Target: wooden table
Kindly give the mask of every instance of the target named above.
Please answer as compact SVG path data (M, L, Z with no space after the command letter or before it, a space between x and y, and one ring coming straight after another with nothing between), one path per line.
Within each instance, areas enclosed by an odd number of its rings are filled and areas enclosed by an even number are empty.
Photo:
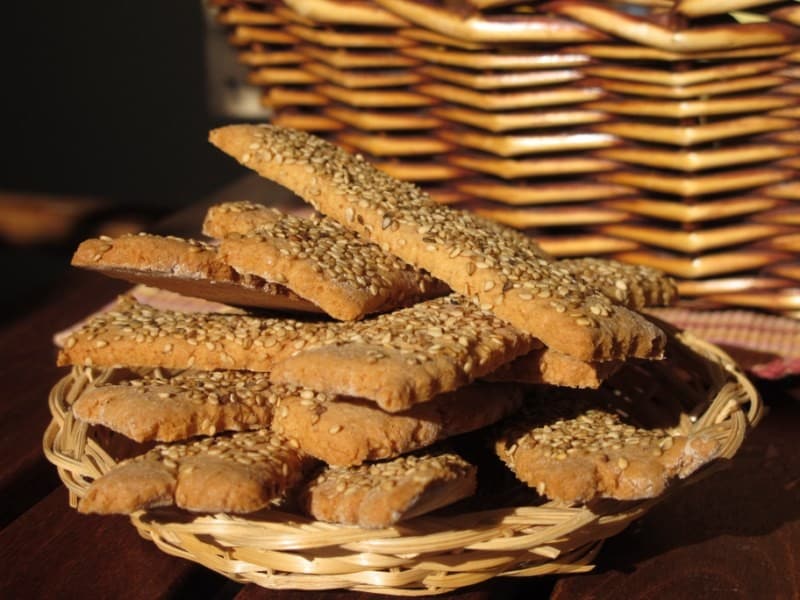
M221 598L330 599L380 596L347 592L278 592L238 584L187 561L163 554L153 544L141 539L125 517L82 516L68 506L67 493L41 451L41 437L50 419L47 404L48 390L66 371L56 367L52 334L78 320L129 286L94 274L70 270L42 307L6 327L0 335L0 372L3 393L0 402L0 525L0 598ZM559 600L638 598L689 598L800 599L800 381L796 378L758 384L769 412L729 466L670 497L617 537L607 541L598 558L596 571L583 575L515 580L501 578L445 597L475 600L487 598L551 598ZM165 221L162 231L184 234L197 232L205 205L199 204ZM262 187L254 196L250 182L222 190L213 200L243 199L289 201L276 190Z

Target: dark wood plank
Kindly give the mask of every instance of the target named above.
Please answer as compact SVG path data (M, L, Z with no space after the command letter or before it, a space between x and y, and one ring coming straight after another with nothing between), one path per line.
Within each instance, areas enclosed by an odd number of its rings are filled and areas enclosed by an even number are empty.
M141 538L126 517L105 517L81 515L68 507L66 490L59 488L0 532L0 561L3 565L0 575L0 598L159 598L210 597L226 583L225 579L191 562L162 553L154 544Z
M599 556L597 569L590 574L563 578L555 585L553 600L593 600L669 598L732 598L790 600L800 598L800 461L798 434L800 430L800 401L785 394L779 384L762 387L771 412L753 432L726 470L716 473L686 489L656 507L626 531L606 542Z
M4 424L0 438L0 456L5 457L0 463L0 492L8 501L4 501L0 510L0 526L4 525L59 484L54 468L46 462L41 449L41 438L50 419L47 398L51 387L67 370L55 367L56 351L52 341L53 334L77 321L112 298L128 286L90 273L70 272L59 284L52 300L30 314L8 325L0 334L0 382L3 392L0 404L0 423Z

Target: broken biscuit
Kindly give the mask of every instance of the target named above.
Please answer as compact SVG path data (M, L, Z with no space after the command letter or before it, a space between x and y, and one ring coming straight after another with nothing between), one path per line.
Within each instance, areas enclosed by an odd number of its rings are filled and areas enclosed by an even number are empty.
M220 259L215 246L201 241L139 233L124 235L117 238L103 237L84 240L72 256L72 265L97 271L111 277L165 289L189 296L198 297L225 304L291 311L320 312L319 308L281 285L247 274L240 274Z
M449 292L447 286L391 255L385 253L373 244L363 242L353 233L324 217L307 219L279 213L272 222L263 224L246 235L230 235L220 240L220 257L237 271L281 283L300 296L320 307L332 317L342 320L356 320L373 313L386 312L430 298L441 296Z
M328 467L304 488L302 499L306 512L318 520L357 526L371 529L388 527L400 521L424 514L472 495L476 488L476 469L459 456L448 452L436 455L404 456L388 462L382 462L347 468Z
M520 480L550 499L569 504L585 503L599 497L623 500L637 500L655 497L662 493L672 478L685 478L715 457L720 449L718 442L710 437L685 435L664 429L638 427L627 422L620 411L605 407L597 408L579 398L566 395L560 398L543 398L539 407L528 406L527 416L516 419L502 431L495 444L496 453Z
M115 513L129 514L138 510L173 505L194 512L214 512L247 513L262 509L283 498L286 492L300 481L313 462L281 438L265 430L233 434L229 437L220 436L203 438L192 442L157 446L143 455L121 462L91 484L78 506L79 512L108 514Z

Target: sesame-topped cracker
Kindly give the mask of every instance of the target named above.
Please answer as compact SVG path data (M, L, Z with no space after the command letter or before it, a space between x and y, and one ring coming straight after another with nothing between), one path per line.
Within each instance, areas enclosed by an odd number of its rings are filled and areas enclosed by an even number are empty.
M475 215L436 203L415 185L391 178L357 155L351 155L331 143L305 133L266 125L235 125L214 130L209 137L213 143L265 177L282 184L312 204L318 210L418 268L422 268L474 301L477 305L543 341L547 346L585 360L612 360L630 356L661 357L666 339L662 331L638 314L617 305L567 272L552 265L551 260L529 236Z
M540 348L532 351L512 361L501 366L483 379L490 381L509 381L532 384L542 384L574 388L597 388L622 365L622 361L583 361L557 351L547 348Z
M72 265L97 271L108 276L173 291L188 296L203 298L225 304L282 310L320 313L320 309L283 286L256 276L239 273L221 260L214 245L196 240L140 233L124 235L116 238L106 237L87 239L79 245L72 258Z
M115 309L95 315L67 338L58 356L58 365L162 367L172 369L225 369L270 372L271 381L373 400L386 410L399 411L462 386L541 345L539 341L454 294L360 321L350 322L312 321L215 313L183 313L149 307L123 295Z
M655 497L662 493L671 479L687 477L719 453L719 442L709 437L692 437L664 428L648 428L631 424L621 411L610 407L593 405L583 397L564 395L554 398L543 398L540 403L528 402L525 411L502 431L495 443L496 452L518 478L548 498L566 503L585 503L599 497L623 500L635 500Z
M73 414L80 420L91 424L102 425L138 442L151 441L168 442L186 439L198 435L213 435L221 431L258 429L270 426L275 402L289 394L287 386L270 384L267 374L241 371L204 371L188 370L172 375L157 369L144 375L132 374L117 381L90 387L83 391L72 406Z
M400 521L424 514L472 495L476 489L477 469L456 454L443 453L403 456L391 461L368 464L352 468L328 467L304 488L302 497L305 510L317 520L372 528L388 527Z
M576 278L597 289L612 300L629 308L639 310L647 307L672 305L678 300L678 290L675 280L662 271L649 266L630 264L608 259L589 257L557 260L558 267L567 271Z
M397 412L430 400L439 394L457 389L493 371L506 362L541 346L539 341L476 306L456 293L365 320L351 323L340 323L336 335L327 340L306 346L302 351L276 362L270 375L273 381L292 384L329 393L371 399L386 411Z
M58 365L157 367L172 369L194 368L203 370L226 369L258 371L269 371L277 359L290 355L315 339L325 339L330 323L289 319L217 313L188 313L155 308L138 302L130 296L121 296L112 310L94 315L76 331L69 335L59 353Z
M274 224L282 218L285 213L266 205L248 201L234 201L212 205L207 209L202 226L202 231L204 235L218 240L235 234L244 235L252 233L257 230Z
M280 398L275 411L273 429L305 452L331 465L342 466L356 465L368 461L387 459L426 447L440 440L482 428L498 421L520 407L523 399L522 386L510 383L476 382L400 412L390 413L365 400L335 396L305 389L298 393Z
M190 511L209 512L249 513L266 507L282 499L288 490L299 483L314 461L295 449L282 438L266 430L259 430L224 436L208 437L185 443L159 445L146 453L120 463L90 485L78 508L82 513L125 514L144 509L174 505Z
M227 219L227 232L234 228L235 214L243 215L241 232L247 235L231 234L220 241L220 257L238 271L279 282L321 308L332 317L342 320L356 320L368 314L388 311L429 298L441 296L449 292L446 285L392 255L383 252L378 246L361 240L355 233L324 217L315 216L309 219L280 213L264 206L248 208L238 203L227 214L219 209L209 214L211 218ZM243 229L257 221L257 214L265 215L261 224L247 232ZM221 230L221 226L209 223L208 230Z

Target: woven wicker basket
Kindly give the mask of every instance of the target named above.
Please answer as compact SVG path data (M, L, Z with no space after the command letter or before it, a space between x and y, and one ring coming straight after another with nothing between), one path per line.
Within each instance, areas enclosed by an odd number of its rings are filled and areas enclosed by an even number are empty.
M636 0L596 3L585 0L535 2L516 0L347 0L305 0L263 1L217 0L212 2L242 62L250 68L249 83L259 87L276 124L313 131L364 155L391 174L421 184L439 201L457 204L535 234L545 248L557 256L595 254L662 268L678 278L686 304L702 306L748 306L800 316L800 208L800 187L794 182L800 162L799 12L797 3L756 0Z
M315 590L341 588L400 595L440 594L498 576L526 577L587 571L604 538L615 535L659 500L632 502L601 501L588 506L565 507L549 503L512 504L516 496L510 493L511 504L488 503L465 510L454 507L383 530L368 530L313 521L300 515L270 510L246 517L223 515L191 515L171 508L138 512L130 517L139 532L165 552L200 563L239 582L251 582L267 588ZM759 421L762 405L755 389L729 357L715 347L682 333L673 345L670 360L629 365L606 392L626 403L627 410L670 420L679 432L712 434L722 445L721 458L733 458L750 427ZM53 418L42 441L47 458L56 465L74 506L93 480L110 469L116 462L111 449L122 439L101 428L89 427L73 418L70 407L86 386L109 375L109 371L76 368L53 388L49 401ZM668 494L725 462L719 459L686 480L673 484ZM525 488L528 500L534 493Z

